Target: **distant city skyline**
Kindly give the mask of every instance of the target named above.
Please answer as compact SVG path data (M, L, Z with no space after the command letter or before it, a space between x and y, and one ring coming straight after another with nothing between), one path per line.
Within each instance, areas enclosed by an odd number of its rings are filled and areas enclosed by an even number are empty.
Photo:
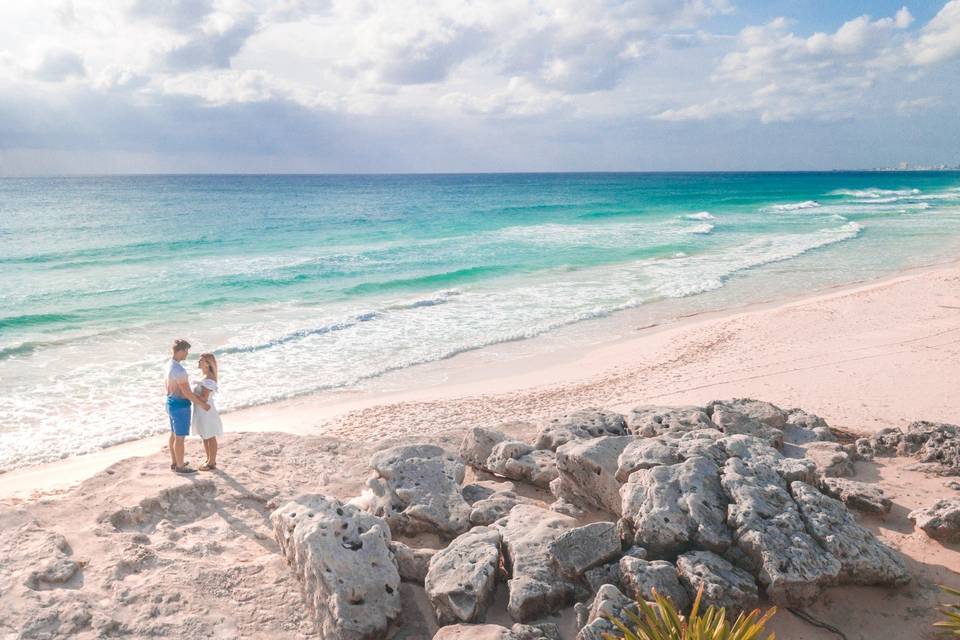
M0 175L123 173L379 173L384 172L812 170L956 167L960 145L960 0L930 2L754 0L568 0L523 2L287 0L40 0L0 5Z

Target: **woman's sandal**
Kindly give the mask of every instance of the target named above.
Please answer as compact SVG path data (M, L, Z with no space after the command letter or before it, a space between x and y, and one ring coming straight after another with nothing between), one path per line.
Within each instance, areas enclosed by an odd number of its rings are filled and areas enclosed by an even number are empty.
M199 471L212 471L216 469L216 465L214 464L212 465L208 463L206 463L199 467Z

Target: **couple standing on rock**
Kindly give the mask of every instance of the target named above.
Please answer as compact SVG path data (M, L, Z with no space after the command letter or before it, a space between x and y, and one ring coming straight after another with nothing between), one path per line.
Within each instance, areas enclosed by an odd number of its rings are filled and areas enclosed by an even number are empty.
M190 343L182 339L173 341L171 359L168 364L165 377L166 395L166 406L170 424L169 448L171 456L171 470L178 473L191 474L197 471L185 464L185 437L191 433L202 437L207 461L200 467L199 471L211 471L215 469L218 446L217 437L223 435L222 423L212 397L218 391L218 364L213 353L201 353L198 366L205 379L191 389L187 372L181 363L185 360L191 347Z

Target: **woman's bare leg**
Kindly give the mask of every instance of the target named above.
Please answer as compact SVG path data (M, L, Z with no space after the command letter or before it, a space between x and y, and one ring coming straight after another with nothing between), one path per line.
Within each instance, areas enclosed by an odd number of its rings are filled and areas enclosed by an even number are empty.
M207 439L202 439L203 446L205 453L206 459L206 463L210 463L210 453L209 440Z
M218 449L218 440L214 437L204 441L206 445L209 442L208 457L208 465L212 467L216 466L216 461Z

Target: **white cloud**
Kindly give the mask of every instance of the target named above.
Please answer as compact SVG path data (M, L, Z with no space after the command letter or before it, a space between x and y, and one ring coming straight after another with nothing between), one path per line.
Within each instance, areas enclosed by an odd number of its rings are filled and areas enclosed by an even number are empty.
M938 13L923 29L917 40L908 44L906 51L909 61L917 65L928 65L940 63L960 56L960 0L951 0L944 5Z
M32 77L45 82L58 82L75 77L82 77L87 73L82 56L73 51L57 48L47 50L42 53L39 60L31 71Z
M941 98L934 96L929 96L914 99L902 100L896 103L896 111L902 115L911 115L929 110L940 106L943 102Z

